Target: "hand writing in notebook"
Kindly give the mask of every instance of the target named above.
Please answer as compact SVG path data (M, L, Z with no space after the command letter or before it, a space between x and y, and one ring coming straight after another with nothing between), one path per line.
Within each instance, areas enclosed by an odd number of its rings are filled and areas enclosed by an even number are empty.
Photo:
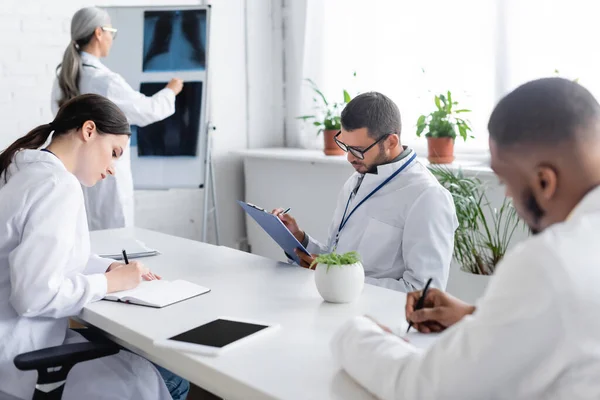
M162 279L162 277L152 272L145 267L144 264L138 261L131 261L128 265L139 265L143 270L144 268L147 272L146 273L142 275L142 278L147 281L154 280L158 280ZM124 266L128 264L119 262L113 262L109 267L106 272L108 272Z

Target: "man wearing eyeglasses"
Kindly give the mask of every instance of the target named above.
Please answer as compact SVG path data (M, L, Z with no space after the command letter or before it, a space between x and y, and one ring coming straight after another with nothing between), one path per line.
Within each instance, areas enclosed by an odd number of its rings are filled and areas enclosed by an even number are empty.
M454 204L449 192L443 188L426 167L416 160L416 152L400 144L401 119L399 110L395 103L381 93L371 92L359 95L347 104L341 115L342 130L334 137L338 146L347 152L347 158L356 171L345 184L339 195L326 244L322 244L302 230L292 216L279 209L273 211L312 255L297 251L303 267L309 267L316 254L332 252L342 253L355 250L360 254L366 275L366 282L391 289L406 292L422 289L429 278L433 278L432 285L443 290L446 286L453 249L454 232L458 225Z

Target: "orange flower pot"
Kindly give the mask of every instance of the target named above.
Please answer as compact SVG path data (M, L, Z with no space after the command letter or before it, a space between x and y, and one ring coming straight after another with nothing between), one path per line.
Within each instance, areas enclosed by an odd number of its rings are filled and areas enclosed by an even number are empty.
M428 145L428 159L430 163L435 164L448 164L453 162L455 158L454 155L454 139L447 137L437 138L427 137Z
M339 132L336 130L323 130L324 144L324 153L329 156L334 156L343 155L346 153L334 142L334 136Z

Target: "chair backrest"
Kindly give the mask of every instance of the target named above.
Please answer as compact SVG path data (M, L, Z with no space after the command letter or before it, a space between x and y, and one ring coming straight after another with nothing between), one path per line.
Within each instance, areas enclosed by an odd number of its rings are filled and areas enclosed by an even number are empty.
M119 346L109 341L102 342L88 342L68 344L47 348L18 355L14 360L14 364L19 370L26 371L37 370L38 374L35 393L33 398L36 400L41 399L51 400L60 399L62 394L64 383L70 370L78 363L116 354L120 351Z

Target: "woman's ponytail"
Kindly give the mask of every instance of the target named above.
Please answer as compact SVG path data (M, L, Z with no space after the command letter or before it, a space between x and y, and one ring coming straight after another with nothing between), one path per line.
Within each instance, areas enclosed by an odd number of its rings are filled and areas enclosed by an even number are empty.
M67 101L79 95L80 93L78 86L82 61L76 42L72 41L67 48L64 53L62 62L59 66L60 70L58 73L58 84L61 90L62 95L59 101L59 108Z
M19 150L26 149L39 149L48 139L53 130L53 124L45 124L37 127L24 136L20 138L13 143L0 154L0 176L4 175L5 183L7 180L6 171L11 163L15 155Z

